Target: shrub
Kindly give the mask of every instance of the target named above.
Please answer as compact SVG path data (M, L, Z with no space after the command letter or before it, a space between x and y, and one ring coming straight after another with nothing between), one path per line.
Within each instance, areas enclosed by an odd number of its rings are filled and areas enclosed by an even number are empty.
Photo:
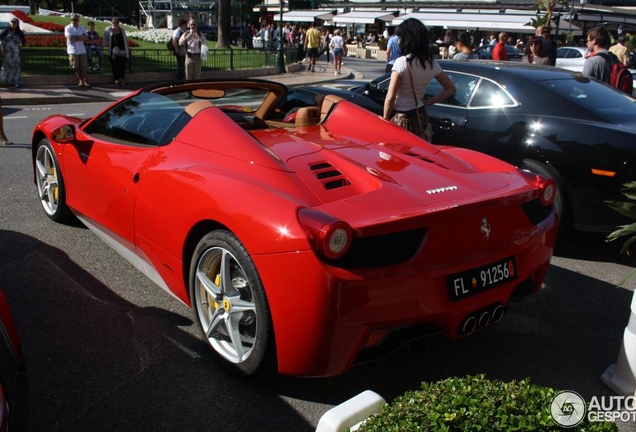
M50 22L37 22L39 23L34 23L32 24L40 28L54 32L59 32L63 33L65 28L62 25Z
M12 13L12 14L23 22L25 23L32 24L36 25L33 21L28 15L21 11L17 10L14 10L10 12Z
M541 387L531 384L528 379L520 381L504 382L486 379L484 375L461 378L451 378L433 383L422 383L422 389L418 391L410 391L397 398L390 404L384 406L382 412L370 418L360 426L359 431L372 432L398 431L402 432L417 431L508 431L512 430L535 431L560 430L550 416L551 399L558 393L555 389ZM585 418L576 430L581 431L615 431L618 427L613 423L591 423Z
M609 206L623 215L633 220L636 220L636 182L624 183L622 193L630 200L621 202L617 201L605 201ZM622 247L621 252L630 255L629 248L636 240L636 222L629 224L620 226L613 232L608 235L606 241L611 242L621 237L628 236ZM618 287L622 286L627 282L636 277L636 269L634 269L619 283Z

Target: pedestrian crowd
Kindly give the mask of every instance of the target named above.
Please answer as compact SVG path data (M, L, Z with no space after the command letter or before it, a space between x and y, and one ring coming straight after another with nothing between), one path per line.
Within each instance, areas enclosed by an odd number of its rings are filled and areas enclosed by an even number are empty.
M65 27L64 32L67 42L67 50L70 65L73 69L78 80L78 87L90 87L88 80L88 71L93 69L93 62L97 63L94 68L100 72L103 59L103 52L106 52L111 65L114 83L121 86L125 84L126 67L130 54L125 30L120 25L119 19L115 17L111 19L110 27L107 27L101 40L94 28L96 24L92 21L88 21L88 31L79 23L80 16L74 13L70 17L70 23Z

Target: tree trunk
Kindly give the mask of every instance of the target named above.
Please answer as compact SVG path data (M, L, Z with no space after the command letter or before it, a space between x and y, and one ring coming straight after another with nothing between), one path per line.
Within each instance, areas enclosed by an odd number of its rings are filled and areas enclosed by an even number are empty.
M37 0L29 0L30 12L31 15L35 15L38 14L39 11L38 2Z
M217 20L218 32L218 37L216 47L224 49L229 49L231 44L231 27L230 29L231 0L219 0L217 4L218 8L217 13L218 16Z

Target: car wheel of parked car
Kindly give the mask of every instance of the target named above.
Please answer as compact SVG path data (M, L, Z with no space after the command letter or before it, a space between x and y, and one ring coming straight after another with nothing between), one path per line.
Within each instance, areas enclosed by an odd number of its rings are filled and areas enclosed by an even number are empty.
M560 228L560 232L565 231L570 225L570 217L567 204L567 197L563 183L563 181L557 171L550 166L541 162L529 159L523 159L523 168L547 177L554 179L557 187L557 192L554 201L555 210L559 217Z
M203 237L195 249L190 271L190 291L193 313L206 339L213 349L217 360L224 366L242 375L250 376L257 372L273 349L271 318L263 286L254 264L246 250L236 236L225 230L214 230Z
M48 139L44 138L38 144L35 162L36 164L36 179L40 200L43 208L49 218L57 222L61 222L70 218L71 214L70 210L66 204L64 182L54 152Z

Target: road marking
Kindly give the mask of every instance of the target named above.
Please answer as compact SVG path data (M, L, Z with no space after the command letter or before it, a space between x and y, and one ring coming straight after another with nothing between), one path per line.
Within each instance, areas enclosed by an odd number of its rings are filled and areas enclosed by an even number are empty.
M27 116L8 116L3 118L5 119L3 120L16 119L24 119L29 117Z

